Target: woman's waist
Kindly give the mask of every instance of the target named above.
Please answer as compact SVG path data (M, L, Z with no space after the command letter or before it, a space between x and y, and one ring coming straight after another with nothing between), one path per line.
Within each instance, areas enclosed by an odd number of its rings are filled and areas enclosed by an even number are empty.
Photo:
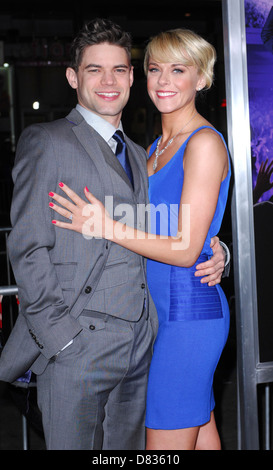
M198 320L205 319L214 319L222 317L222 309L221 302L217 286L210 286L206 283L201 283L201 277L195 277L196 265L209 259L209 255L201 255L192 267L179 269L175 266L172 267L170 273L170 301L169 320L172 321Z

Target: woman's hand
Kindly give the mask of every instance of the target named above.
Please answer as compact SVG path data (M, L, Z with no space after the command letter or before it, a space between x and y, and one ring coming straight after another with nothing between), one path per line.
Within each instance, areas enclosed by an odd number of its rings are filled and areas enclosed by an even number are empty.
M55 219L51 221L58 227L75 231L81 233L86 238L90 238L94 237L101 238L105 238L105 227L107 226L109 230L113 222L103 204L91 194L86 186L84 189L84 193L89 203L85 201L66 185L63 183L59 183L59 186L70 199L70 201L56 193L50 192L49 196L59 204L56 204L50 201L49 205L53 210L62 216L70 220L72 222L62 222Z

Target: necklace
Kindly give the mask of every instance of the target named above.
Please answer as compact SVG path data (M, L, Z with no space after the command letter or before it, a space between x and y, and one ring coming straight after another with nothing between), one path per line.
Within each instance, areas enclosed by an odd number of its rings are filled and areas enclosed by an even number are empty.
M197 114L197 111L193 116L183 127L183 128L178 131L168 142L164 148L160 151L159 152L159 147L162 139L162 135L158 140L155 152L155 159L153 163L153 170L155 171L158 165L158 158L171 144L174 140L186 127L194 118Z

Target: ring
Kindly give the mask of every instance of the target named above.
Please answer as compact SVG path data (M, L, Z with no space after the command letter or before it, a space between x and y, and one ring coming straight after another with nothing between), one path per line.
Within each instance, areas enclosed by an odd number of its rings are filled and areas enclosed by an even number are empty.
M71 215L70 213L69 220L71 220L72 222L73 217L72 213Z

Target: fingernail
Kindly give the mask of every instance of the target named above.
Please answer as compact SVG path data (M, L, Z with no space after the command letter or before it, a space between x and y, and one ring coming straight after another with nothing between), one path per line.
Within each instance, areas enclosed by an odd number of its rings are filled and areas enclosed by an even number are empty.
M49 192L49 196L52 197L54 196L54 193L53 192Z
M54 207L54 205L51 201L49 204L50 207Z
M59 184L60 187L63 187L64 185L61 181Z
M89 190L86 185L85 189L88 193L89 191Z
M55 224L56 224L56 220L52 220L52 223Z

